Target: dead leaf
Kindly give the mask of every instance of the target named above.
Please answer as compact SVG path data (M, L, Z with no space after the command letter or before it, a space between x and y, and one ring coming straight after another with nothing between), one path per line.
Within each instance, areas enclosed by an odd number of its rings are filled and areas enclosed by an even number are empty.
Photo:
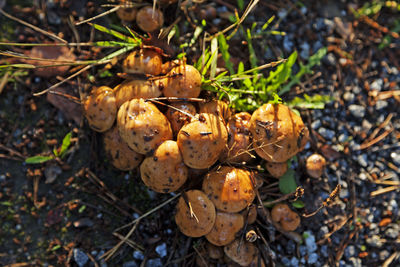
M74 102L66 97L50 93L48 93L47 96L47 101L49 102L57 108L64 114L67 119L74 120L78 125L81 123L82 119L82 114L81 105ZM64 88L58 88L54 91L67 94L68 90Z

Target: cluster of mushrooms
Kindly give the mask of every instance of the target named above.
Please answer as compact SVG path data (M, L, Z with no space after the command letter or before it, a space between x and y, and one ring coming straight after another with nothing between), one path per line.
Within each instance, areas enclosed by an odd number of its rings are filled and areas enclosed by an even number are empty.
M161 56L155 51L142 49L133 52L124 59L122 67L126 73L144 74L152 78L127 80L112 88L105 86L93 88L83 103L84 112L90 127L104 135L104 146L113 166L121 170L128 171L139 167L141 178L145 185L156 192L163 193L174 192L186 185L177 205L175 217L176 224L182 233L191 237L205 237L209 243L206 247L213 251L205 253L201 260L224 261L224 254L240 266L259 266L257 262L264 266L257 247L248 239L239 239L245 228L255 222L258 211L253 204L257 189L261 183L255 171L246 169L246 163L257 161L257 155L266 161L265 167L273 177L280 177L285 173L287 166L286 161L303 149L308 139L308 131L300 117L283 104L264 104L252 114L243 111L233 115L226 102L220 100L200 101L202 75L194 67L183 62L173 63L169 62L163 63ZM272 220L281 225L284 230L294 231L300 223L300 217L285 204L278 204L272 210ZM200 178L194 173L203 173Z

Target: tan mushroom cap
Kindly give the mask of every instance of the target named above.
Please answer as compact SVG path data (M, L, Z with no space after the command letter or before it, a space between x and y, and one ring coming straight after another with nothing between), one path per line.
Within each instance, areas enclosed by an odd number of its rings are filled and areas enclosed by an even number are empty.
M164 87L163 92L166 97L194 98L198 97L200 93L201 89L201 81L202 77L198 70L192 66L187 64L183 64L172 68L167 74L168 77L160 80L160 86Z
M300 224L300 218L298 214L290 209L288 205L283 203L282 203L275 205L272 209L271 213L272 221L281 225L282 229L286 231L294 231Z
M252 224L256 221L257 217L257 209L256 205L250 205L248 209L244 209L244 210L240 212L243 216L248 225Z
M118 9L116 13L120 20L121 19L123 21L131 22L135 20L136 18L137 13L137 9L132 7L122 7ZM121 1L123 3L127 1Z
M132 99L132 100L125 102L118 111L117 122L118 127L121 138L126 142L131 149L141 154L146 154L151 152L160 144L164 141L172 139L172 132L169 121L167 119L157 108L153 103L146 102L142 99Z
M253 146L260 157L271 162L284 162L299 152L304 147L308 137L308 131L300 117L286 106L282 104L264 104L253 113L250 122L250 130L252 134L254 143Z
M147 80L127 80L116 86L113 90L115 95L116 103L118 108L125 102L135 98L141 98L146 99L159 97L162 93L157 85L153 81Z
M164 18L163 14L159 9L155 9L154 10L152 6L145 6L139 10L136 16L136 22L139 28L145 32L152 32L161 28L164 22Z
M217 246L224 246L232 242L236 238L236 234L243 228L244 224L244 220L242 215L237 213L229 213L218 211L217 210L215 222L210 232L205 236L208 241L213 244Z
M143 74L158 75L162 72L162 59L160 55L156 52L152 50L146 49L139 49L141 50L136 50L130 53L124 60L122 66L124 72L129 73L136 73Z
M219 259L223 258L224 254L223 248L219 246L216 246L209 242L206 242L206 248L208 255L211 259Z
M224 251L227 256L235 262L242 266L247 266L249 265L256 259L259 252L256 246L252 243L243 240L243 241L236 239L231 243L229 244L224 247Z
M150 157L145 158L140 167L141 177L146 186L155 191L161 193L169 193L178 189L186 182L188 175L188 168L184 164L178 147L175 141L167 140L162 143L154 152L154 154Z
M211 167L218 159L221 153L225 147L227 142L227 131L222 119L212 114L203 113L198 115L198 120L193 120L189 123L183 126L179 132L177 138L177 142L185 164L190 167L196 169L203 169Z
M172 103L171 106L175 108L173 108L169 107L166 113L166 115L170 122L174 134L177 135L183 125L190 123L192 119L192 117L182 112L185 112L194 116L196 113L196 109L194 105L190 103L184 102L178 102L176 103Z
M322 155L318 154L313 154L307 158L306 163L306 170L308 174L309 175L314 178L318 178L321 177L324 171L326 165L326 161L324 157Z
M175 220L177 225L181 232L187 236L194 237L199 237L205 235L210 232L215 222L216 217L216 213L214 205L201 190L190 190L185 193L186 201L183 195L179 199L177 206L177 211L175 216ZM191 213L188 203L190 203L193 213ZM186 199L188 202L187 204Z
M272 177L278 178L282 177L285 174L288 169L288 165L287 162L278 163L274 162L266 162L265 165L265 167Z
M217 209L226 212L238 212L244 209L252 203L256 195L254 190L255 182L252 175L249 171L228 166L224 166L219 169L208 173L203 181L202 189L213 202Z
M223 101L219 100L213 100L205 103L201 103L199 109L199 113L211 113L215 115L220 116L226 123L231 116L231 112L227 103Z
M83 105L85 117L87 118L89 125L93 130L98 132L102 132L106 131L112 127L117 113L117 109L115 101L115 96L112 89L106 86L102 86L97 88L92 89L90 95L84 100Z
M250 162L254 156L252 152L251 142L252 142L251 136L249 128L251 115L246 112L241 112L232 116L229 120L227 125L228 133L228 142L227 146L222 154L220 159L222 162L233 163L237 163Z
M131 170L137 167L142 161L144 157L140 154L130 149L127 145L122 139L119 134L118 128L115 126L109 130L104 133L104 139L103 137L104 146L106 153L109 157L112 165L116 168L120 170L126 171Z

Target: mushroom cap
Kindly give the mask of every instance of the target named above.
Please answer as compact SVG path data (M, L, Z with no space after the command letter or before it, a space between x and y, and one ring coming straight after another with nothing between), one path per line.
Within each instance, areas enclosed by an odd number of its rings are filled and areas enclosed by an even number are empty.
M308 131L300 117L286 106L282 104L264 104L253 113L250 122L250 130L252 134L254 143L253 146L257 154L264 159L271 162L284 162L293 156L303 148L308 138Z
M224 254L222 247L213 245L212 243L208 242L206 242L206 247L208 255L211 259L218 259L223 258Z
M205 103L201 103L199 107L199 113L210 113L221 117L226 123L231 116L231 112L227 103L223 101L219 100L213 100Z
M300 224L300 218L298 214L290 209L288 205L284 203L280 203L280 204L275 205L272 209L271 213L272 221L276 223L279 223L283 229L283 230L288 231L294 231Z
M146 186L147 186L154 191L161 193L168 193L176 190L182 186L186 182L188 175L188 168L184 164L178 147L175 141L167 140L162 143L154 152L152 156L145 158L140 167L141 177Z
M145 99L159 97L162 93L157 85L153 81L147 80L127 80L116 86L113 90L115 94L116 102L118 108L125 102L135 98L141 98Z
M265 167L272 177L278 178L282 177L285 174L288 169L288 165L287 162L278 163L274 162L266 162L265 165Z
M115 126L109 130L105 132L103 138L104 146L106 153L109 157L112 165L116 168L120 170L126 171L131 170L137 167L142 161L144 157L140 154L130 149L127 145L122 139L119 134L118 128Z
M132 100L125 102L118 111L117 122L118 127L121 138L126 142L131 149L141 154L146 154L151 152L160 144L164 141L172 139L172 131L169 122L165 116L159 111L155 105L142 99L132 99Z
M227 130L221 118L211 114L203 113L198 115L198 120L193 120L189 123L183 126L179 132L177 138L177 142L185 164L190 167L196 169L203 169L211 167L218 159L221 153L225 147L227 142Z
M237 239L236 239L231 243L229 244L224 247L224 251L227 256L235 262L242 266L247 266L249 265L256 259L259 252L256 246L252 243L245 241L241 241Z
M121 19L123 21L131 22L135 20L136 18L137 13L137 9L132 7L122 7L118 9L116 13L120 20Z
M256 221L257 217L257 209L256 205L251 205L250 204L249 209L244 209L241 213L244 217L244 218L248 225L252 224Z
M156 52L152 50L146 49L139 49L141 50L136 50L130 53L124 60L122 66L124 72L129 73L149 74L154 75L159 75L162 70L162 59L160 55Z
M229 213L218 211L217 210L215 222L210 232L205 236L208 241L213 244L217 246L224 246L232 242L236 238L236 234L243 228L244 224L244 220L242 215L237 213Z
M101 132L105 132L113 126L117 111L115 96L112 89L106 86L102 86L97 88L92 89L90 95L84 100L83 105L85 117L87 118L89 125L94 131Z
M222 154L220 159L222 162L233 163L237 163L248 162L252 160L254 156L249 150L251 150L251 144L252 140L249 128L251 115L246 112L241 112L232 116L229 120L227 125L228 133L228 142L227 146Z
M194 237L199 237L205 235L210 232L215 222L216 217L216 213L214 205L201 190L190 190L184 193L186 195L186 199L182 195L179 199L176 207L177 211L176 210L175 220L177 225L181 232L187 236ZM193 212L195 216L192 216L189 206L186 202L187 199L190 204Z
M163 86L163 92L166 97L194 98L198 97L200 93L201 89L201 83L202 77L198 70L192 66L187 64L183 64L178 66L174 67L169 71L167 75L169 77L160 80L160 86Z
M152 32L161 28L164 22L164 18L163 14L159 9L155 9L154 10L152 6L145 6L139 10L136 16L136 22L138 26L142 31L147 32Z
M186 102L179 102L177 103L172 103L171 106L175 108L173 108L169 107L166 113L166 115L170 122L174 134L177 135L183 125L190 123L192 119L193 118L179 111L180 110L181 110L194 116L196 113L196 109L194 105L190 103Z
M213 202L217 209L226 212L238 212L242 210L252 203L256 195L254 188L255 188L255 181L250 171L227 166L223 166L218 170L212 171L207 174L203 181L202 189Z
M306 163L306 170L308 174L309 175L314 178L318 178L321 177L324 171L326 165L326 161L324 157L322 155L318 154L313 154L307 158Z

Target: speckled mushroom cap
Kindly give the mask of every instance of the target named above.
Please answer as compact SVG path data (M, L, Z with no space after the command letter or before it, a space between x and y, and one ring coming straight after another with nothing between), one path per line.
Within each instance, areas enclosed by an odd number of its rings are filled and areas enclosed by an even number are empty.
M193 237L199 237L204 235L210 232L215 222L216 217L216 213L214 205L201 190L190 190L184 193L186 197L181 196L176 207L177 211L176 210L175 220L178 227L182 233L188 236ZM188 203L190 203L193 213L191 215L190 209Z
M276 205L272 208L271 215L272 221L276 223L280 224L283 230L288 231L294 231L300 224L300 218L298 214L290 209L288 205L284 203L281 203Z
M241 112L232 116L229 120L227 125L228 133L228 142L227 146L224 151L221 155L220 161L230 163L237 163L248 162L252 160L254 156L253 157L251 142L252 142L249 128L251 115L246 112Z
M106 153L109 157L112 165L116 168L120 170L126 171L131 170L137 167L142 161L144 157L140 154L130 149L127 145L122 139L119 134L118 128L115 126L109 130L105 132L103 140L104 142L104 146Z
M160 86L164 88L163 92L166 97L194 98L199 96L201 89L201 75L197 69L190 65L186 64L183 64L172 68L167 74L167 78L159 80Z
M177 135L183 125L190 123L192 119L193 118L189 116L180 111L183 111L194 116L196 113L196 109L194 105L186 102L178 102L176 103L172 103L171 106L175 108L173 108L169 107L166 113L166 115L170 122L174 134Z
M152 6L145 6L139 10L136 16L136 22L139 28L145 32L152 32L161 28L164 22L164 19L163 14L159 9L155 9L154 10Z
M300 117L286 106L282 104L264 104L253 113L250 122L250 130L252 134L254 143L253 146L258 155L264 159L271 162L284 162L299 152L304 146L308 138L308 131Z
M257 217L257 206L255 205L250 205L248 209L245 209L240 212L244 218L248 225L252 224L256 221Z
M203 181L202 189L213 202L217 209L226 212L239 212L251 204L254 199L256 194L254 189L255 181L249 171L228 166L224 166L219 169L208 173Z
M178 189L186 182L188 175L188 168L184 164L178 147L175 141L167 140L162 143L154 152L152 156L145 158L140 167L141 177L146 186L155 191L161 193L168 193Z
M211 167L218 159L221 153L225 147L227 142L227 130L221 118L211 114L203 113L198 115L198 120L193 119L191 123L184 125L179 132L177 138L177 142L185 164L190 167L196 169L203 169Z
M227 103L223 101L219 100L213 100L205 103L201 103L199 107L199 113L211 113L215 115L220 116L226 123L231 116L231 112Z
M227 256L235 262L242 266L247 266L251 264L256 258L259 252L256 246L252 243L243 240L243 241L236 239L231 243L229 244L224 247L224 251Z
M322 155L318 154L313 154L307 158L306 163L306 170L308 174L309 175L314 178L317 178L321 177L324 171L324 169L326 165L326 161L324 157Z
M117 122L118 127L121 138L127 143L130 148L139 153L144 154L152 152L160 144L164 141L172 139L172 132L169 121L167 119L157 108L153 103L146 102L142 99L132 99L132 100L125 102L118 111Z
M223 258L224 254L223 248L219 246L216 246L210 243L211 242L206 242L206 247L205 245L207 252L208 256L212 259L218 259Z
M274 162L266 162L265 165L265 167L269 173L269 174L275 178L279 178L283 176L286 172L288 170L288 166L287 162L278 163Z
M87 118L89 125L93 130L98 132L102 132L106 131L112 127L117 113L117 109L115 101L115 96L112 89L106 86L102 86L97 88L92 89L89 96L84 100L83 105L85 117Z
M210 232L205 236L208 241L213 244L217 246L224 246L229 244L236 238L236 234L242 229L244 225L244 221L243 216L237 213L228 213L217 211L216 216L215 222Z
M129 73L149 74L154 75L159 75L162 70L162 59L160 55L156 52L148 49L139 49L141 50L136 50L130 53L124 60L122 66L124 72Z
M116 86L113 90L115 95L116 103L118 108L125 102L135 98L143 98L143 99L159 97L162 93L157 85L153 81L147 80L127 80Z

